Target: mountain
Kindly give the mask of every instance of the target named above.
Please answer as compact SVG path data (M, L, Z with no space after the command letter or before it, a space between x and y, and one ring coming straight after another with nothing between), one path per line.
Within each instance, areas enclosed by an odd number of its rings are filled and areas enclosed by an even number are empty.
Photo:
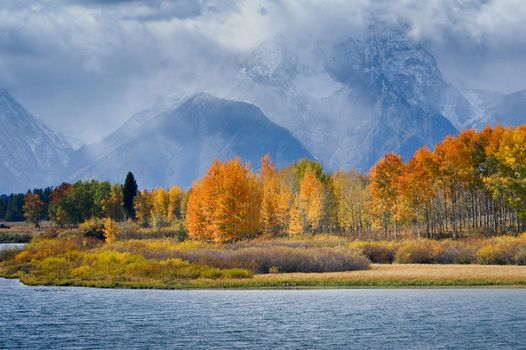
M518 126L526 123L526 90L519 91L508 94L500 94L492 91L484 90L467 90L463 92L468 99L476 113L469 126L480 129L488 124L493 126L499 124L506 126Z
M0 89L0 193L6 193L18 191L26 191L30 188L53 185L61 181L72 150L67 142L24 109L7 91Z
M241 61L238 75L228 92L228 97L256 104L273 121L289 129L327 168L332 170L353 168L366 171L386 152L397 152L407 159L423 144L432 147L446 136L459 132L451 121L469 119L472 114L471 106L461 93L444 81L434 57L420 44L409 39L403 27L395 28L375 24L362 38L348 38L332 43L319 42L306 53L300 52L281 36L264 43Z
M289 129L324 166L331 170L355 168L366 172L386 152L397 152L407 159L420 147L426 145L432 147L447 135L459 133L454 123L460 124L471 117L473 113L471 105L463 95L445 82L433 56L424 46L409 39L403 27L395 28L374 24L363 38L348 38L332 43L319 42L315 47L304 49L301 53L281 36L264 43L241 61L238 75L228 91L228 97L256 104L273 121Z
M260 158L268 152L279 167L303 158L313 157L290 132L270 121L258 108L251 104L217 98L207 94L201 93L185 98L176 98L167 103L154 106L151 110L145 111L134 116L118 130L97 144L83 147L75 153L70 180L94 178L116 182L121 181L128 171L133 171L141 187L149 188L177 184L187 187L196 179L204 174L214 159L229 159L239 155L243 161L249 161L255 168L259 167Z

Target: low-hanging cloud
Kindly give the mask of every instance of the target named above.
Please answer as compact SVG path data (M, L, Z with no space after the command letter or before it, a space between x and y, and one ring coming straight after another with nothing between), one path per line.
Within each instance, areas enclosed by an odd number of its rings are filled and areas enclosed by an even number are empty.
M360 37L371 22L379 20L407 27L411 36L428 47L437 57L446 79L464 88L485 88L508 92L524 88L524 77L520 72L526 71L526 27L522 24L526 15L526 5L522 0L478 1L443 0L357 1L333 0L213 0L143 1L61 0L19 1L0 0L0 86L8 89L33 112L61 131L88 141L96 140L118 126L131 114L149 106L160 95L180 90L191 91L201 89L208 84L220 88L223 81L228 81L230 72L224 65L249 52L266 40L278 35L302 48L319 41L331 42L350 36Z

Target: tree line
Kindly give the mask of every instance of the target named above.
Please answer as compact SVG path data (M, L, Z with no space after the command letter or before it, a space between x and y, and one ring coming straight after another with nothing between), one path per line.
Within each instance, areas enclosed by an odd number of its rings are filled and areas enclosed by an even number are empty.
M192 238L209 241L224 242L264 236L335 233L362 238L374 237L397 238L401 233L436 238L446 235L455 238L462 233L475 232L494 234L524 230L526 215L526 126L507 128L499 126L494 128L488 127L481 131L467 130L455 137L449 136L432 150L422 146L407 163L397 154L387 154L373 167L368 175L355 171L343 171L327 174L318 162L303 160L280 169L276 168L268 155L261 160L260 170L256 173L238 158L223 162L215 161L202 179L194 182L192 188L186 190L177 186L138 191L133 174L129 173L123 185L96 181L79 181L73 184L64 183L56 188L30 191L25 195L0 196L0 217L22 217L38 225L40 220L48 218L60 227L74 227L90 218L109 218L115 221L132 220L143 226L160 227L181 224Z

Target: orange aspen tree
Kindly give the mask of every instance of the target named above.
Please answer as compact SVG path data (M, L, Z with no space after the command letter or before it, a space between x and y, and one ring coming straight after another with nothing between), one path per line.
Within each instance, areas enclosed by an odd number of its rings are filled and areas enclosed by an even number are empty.
M427 147L423 147L419 149L408 163L404 175L401 177L400 188L402 199L405 204L408 208L412 209L418 238L420 238L420 228L423 216L426 223L426 232L428 236L431 236L430 218L431 202L436 190L435 184L437 172L433 156Z
M250 170L248 165L243 165L241 159L237 158L227 162L215 161L201 182L196 183L189 199L187 211L187 226L190 237L210 239L221 243L254 237L258 234L261 193L260 184L255 174Z
M276 234L278 232L279 228L278 207L279 201L278 185L276 171L275 167L269 155L267 153L261 160L260 178L262 183L262 194L260 210L260 229L263 234L270 235Z
M372 169L370 173L370 187L372 198L372 206L376 213L381 216L384 225L384 233L387 237L390 222L392 221L394 229L394 238L396 238L398 233L397 217L398 213L400 188L400 179L404 170L404 165L401 157L390 152L382 158Z
M24 215L27 221L34 224L38 229L40 226L40 222L44 214L44 209L45 205L38 194L34 194L30 192L28 192L25 197L25 202L23 207Z

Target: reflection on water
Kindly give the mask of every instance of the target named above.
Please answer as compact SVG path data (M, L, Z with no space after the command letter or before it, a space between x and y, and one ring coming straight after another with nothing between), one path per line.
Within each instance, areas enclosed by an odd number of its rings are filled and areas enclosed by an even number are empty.
M348 349L526 349L526 289L376 289L305 290L189 291L124 290L59 287L27 287L15 280L0 279L0 348L57 349L75 348L156 349L230 349L234 348L291 349Z

